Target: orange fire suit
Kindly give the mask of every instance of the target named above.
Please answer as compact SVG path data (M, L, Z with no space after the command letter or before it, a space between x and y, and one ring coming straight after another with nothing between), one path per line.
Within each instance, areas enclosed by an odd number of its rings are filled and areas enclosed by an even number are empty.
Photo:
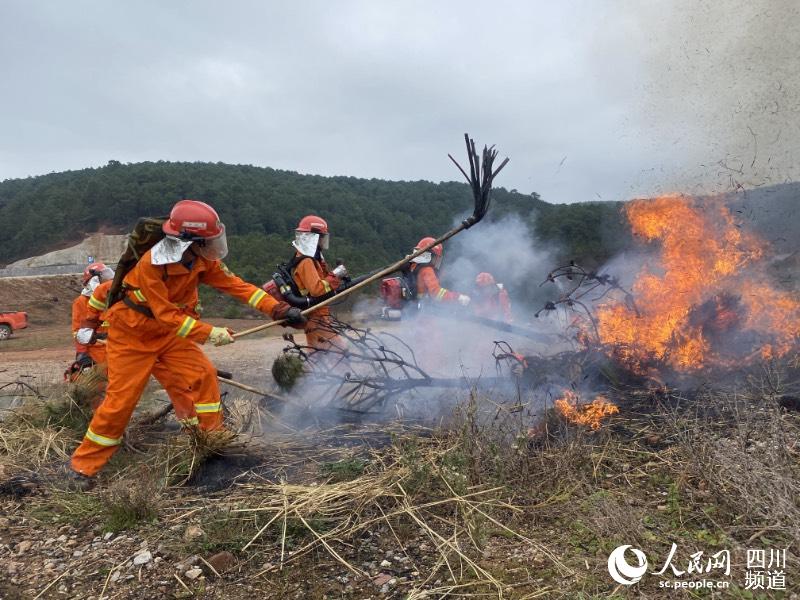
M73 301L71 311L71 326L74 346L75 348L76 354L83 354L87 353L87 346L77 342L76 335L81 323L85 318L88 305L89 298L83 294L81 294Z
M189 248L180 263L157 266L152 264L149 250L124 278L126 298L113 306L105 313L110 325L107 343L109 381L105 399L94 415L81 444L72 455L71 464L74 470L88 476L94 476L111 457L121 443L125 428L156 364L160 363L176 377L184 388L191 390L195 412L200 429L211 430L222 427L222 413L219 390L214 368L197 343L205 343L213 326L198 320L192 308L196 302L198 284L204 283L230 295L271 316L278 302L261 289L242 280L229 271L221 261L212 261L194 254Z
M172 371L160 361L156 361L152 370L152 374L169 396L175 410L175 414L178 421L185 425L195 425L199 423L195 409L195 393L180 374ZM92 328L99 334L108 334L108 322L104 320L104 314L107 308L108 296L112 282L108 281L97 286L88 302L86 318L80 323L80 328ZM98 348L103 351L95 361L99 363L106 363L105 341ZM207 376L216 377L216 370L210 362L205 365L197 365L212 370ZM87 348L91 349L101 343L90 344ZM196 307L191 307L192 312L196 312Z
M300 295L315 298L326 294L337 289L341 281L329 271L327 264L322 258L318 260L310 257L304 257L299 260L292 273L293 279L299 289ZM336 333L330 330L331 316L329 308L325 307L312 313L304 327L308 346L317 349L327 349L337 337ZM302 257L301 253L297 253L296 258Z
M432 301L441 302L454 302L458 300L459 294L441 287L437 273L433 266L429 265L420 265L413 263L410 269L412 272L417 271L417 297L421 300L427 297Z
M510 299L507 291L502 285L496 284L487 289L483 288L479 288L477 293L472 298L472 306L475 315L484 318L495 320L501 320L509 324L513 321Z

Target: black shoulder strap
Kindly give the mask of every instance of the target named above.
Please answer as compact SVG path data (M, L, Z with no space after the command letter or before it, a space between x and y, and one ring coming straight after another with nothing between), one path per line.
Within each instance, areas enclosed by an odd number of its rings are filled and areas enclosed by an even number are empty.
M310 257L295 252L291 258L287 263L284 263L286 269L293 275L294 271L299 264L305 259Z
M412 269L411 264L407 264L400 272L401 281L408 289L411 299L416 299L418 291L417 278L419 269Z

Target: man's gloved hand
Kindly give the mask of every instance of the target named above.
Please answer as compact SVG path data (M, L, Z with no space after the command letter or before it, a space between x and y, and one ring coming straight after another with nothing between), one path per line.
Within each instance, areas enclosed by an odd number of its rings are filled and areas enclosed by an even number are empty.
M80 353L76 353L75 362L82 367L92 366L93 361L87 353L81 352Z
M340 279L346 278L348 274L348 270L344 264L340 264L335 268L333 269L332 274Z
M292 307L287 312L285 317L290 325L301 325L307 323L307 318L303 315L301 310L296 307Z
M76 334L76 339L79 344L88 345L93 344L96 340L96 331L91 328L79 328Z
M232 331L224 327L212 327L212 331L209 335L208 340L215 346L220 346L232 343L236 340L232 335Z
M272 314L273 320L287 320L287 324L292 325L301 325L307 322L306 317L302 315L302 311L298 308L292 306L285 302L280 302L274 309Z
M471 299L469 296L462 294L461 293L458 297L458 303L462 306L467 307L470 303Z

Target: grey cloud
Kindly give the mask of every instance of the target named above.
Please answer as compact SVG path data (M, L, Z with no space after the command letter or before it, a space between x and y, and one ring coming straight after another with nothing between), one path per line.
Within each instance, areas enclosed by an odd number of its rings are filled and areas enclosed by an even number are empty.
M522 3L442 2L172 2L168 3L28 2L13 0L0 4L0 21L7 25L0 41L0 132L0 179L104 163L108 160L201 160L250 163L311 173L440 181L457 178L446 152L461 152L460 135L467 130L480 142L494 143L513 160L498 183L525 192L538 191L550 202L622 198L676 186L695 186L704 178L717 180L719 167L705 168L730 154L740 154L741 121L735 136L727 136L723 120L707 118L736 111L735 95L766 83L767 76L751 77L764 64L782 75L784 96L797 102L784 51L777 58L752 48L769 24L791 34L793 8L780 1L769 15L746 8L747 22L731 17L734 28L748 27L755 34L724 43L710 58L696 54L705 35L732 37L712 21L725 14L722 8L697 12L692 3L657 2L643 9L639 3L609 2ZM797 113L790 110L775 116L765 112L759 119L795 132ZM685 106L665 99L659 81L694 100ZM721 75L710 89L708 75L720 69L735 80L728 95ZM790 151L773 153L786 167L769 166L791 176ZM733 8L742 9L739 0L728 0ZM777 38L791 44L791 35ZM740 59L744 67L730 69Z

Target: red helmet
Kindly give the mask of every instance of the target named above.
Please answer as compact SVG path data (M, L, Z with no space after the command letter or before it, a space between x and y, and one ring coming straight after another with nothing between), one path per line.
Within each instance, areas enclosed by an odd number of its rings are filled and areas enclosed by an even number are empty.
M83 272L83 284L86 285L92 277L99 276L108 268L104 263L100 262L95 262L88 265Z
M477 287L488 287L496 285L495 280L491 273L485 272L480 272L476 278L475 283Z
M168 220L163 224L162 228L165 234L186 239L201 238L215 238L224 232L224 227L220 220L217 212L209 205L200 201L187 199L177 202L172 209Z
M415 247L415 251L426 247L435 242L435 238L431 237L426 237L421 239ZM443 248L441 244L439 244L434 246L428 250L438 257L440 258L443 253Z
M297 232L327 234L329 233L327 222L319 216L313 215L307 215L301 219L296 229Z

